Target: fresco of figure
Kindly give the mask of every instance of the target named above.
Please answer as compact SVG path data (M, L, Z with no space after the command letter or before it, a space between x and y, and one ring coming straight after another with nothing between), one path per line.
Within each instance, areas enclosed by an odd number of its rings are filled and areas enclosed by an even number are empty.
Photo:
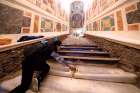
M72 3L71 6L70 20L70 24L71 28L82 28L84 23L84 12L83 8L84 10L84 6L83 2L79 1L76 1Z

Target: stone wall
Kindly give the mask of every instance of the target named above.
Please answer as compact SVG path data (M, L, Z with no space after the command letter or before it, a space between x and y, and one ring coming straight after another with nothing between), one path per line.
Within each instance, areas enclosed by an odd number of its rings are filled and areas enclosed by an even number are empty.
M9 75L12 75L19 71L20 69L21 71L21 63L24 58L23 51L25 48L33 45L37 44L39 43L35 43L35 44L28 45L20 47L13 49L8 50L0 53L0 81L2 81L5 77L9 77L6 79L13 78ZM59 37L62 42L66 37L65 35L64 35ZM48 41L50 41L49 39Z
M119 67L125 70L126 71L134 73L136 73L138 76L137 81L138 79L137 84L140 89L140 50L138 49L137 49L130 47L117 43L107 40L103 38L93 36L87 35L86 36L87 40L88 39L99 46L100 47L104 49L106 51L110 52L110 53L112 57L116 57L120 58L120 60L118 64L118 68Z

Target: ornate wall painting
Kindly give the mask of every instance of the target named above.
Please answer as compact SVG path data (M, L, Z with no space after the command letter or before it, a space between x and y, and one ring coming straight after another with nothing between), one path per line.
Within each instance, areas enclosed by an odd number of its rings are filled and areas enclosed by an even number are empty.
M140 23L140 2L138 3L137 4L137 10L132 11L127 13L126 15L128 24L139 23Z
M53 30L53 25L52 21L45 18L42 18L41 21L41 32L52 32Z
M53 5L54 1L53 3L53 0L43 0L43 2L47 5L52 8L54 8Z
M112 5L116 2L113 0L101 0L100 3L101 6L99 7L101 7L101 11L103 11L109 7L111 6L109 5Z
M68 26L64 25L63 24L62 31L67 31L67 27Z
M100 21L97 21L93 22L93 31L99 31L100 29Z
M134 5L131 5L125 8L126 13L137 10L137 8L136 4L132 4Z
M70 19L70 27L73 28L82 28L84 24L84 9L83 11L84 6L83 2L79 1L75 1L71 4L71 8Z
M47 32L46 29L45 25L46 19L47 18L41 18L41 32Z
M114 16L115 15L111 15L109 16L108 16L102 19L101 23L102 31L114 31L115 29Z
M71 23L73 28L81 28L83 25L83 19L82 15L78 14L74 14L72 17L72 23Z
M29 33L30 31L31 22L31 18L29 17L23 16L23 20L21 32L24 33Z
M53 22L52 21L47 19L45 23L46 31L48 32L52 32L53 30Z
M23 21L22 26L25 27L30 27L31 25L31 18L29 17L23 16Z
M23 20L23 11L13 8L3 4L0 4L0 34L17 34L21 33L22 24Z
M39 16L35 15L34 26L34 28L33 32L36 33L39 31Z
M56 25L56 30L57 32L61 32L61 25L62 24L58 23Z
M123 25L122 12L121 11L117 11L116 13L117 17L117 26L119 31L123 31Z
M137 9L136 10L134 6L136 6L135 5L130 6L131 8L132 6L134 7L130 9L132 10L131 11L129 10L126 14L127 21L128 25L128 30L138 30L136 31L140 30L139 28L140 22L140 2L136 3L136 4ZM126 10L128 10L127 7Z

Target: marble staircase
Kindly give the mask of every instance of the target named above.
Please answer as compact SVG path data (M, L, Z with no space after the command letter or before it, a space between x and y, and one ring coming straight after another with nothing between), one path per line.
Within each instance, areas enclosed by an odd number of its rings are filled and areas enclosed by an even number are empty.
M59 48L59 54L64 57L65 61L66 62L70 65L76 66L77 70L78 71L74 72L70 71L68 67L66 67L61 64L60 64L54 60L49 60L48 63L49 64L51 68L49 74L42 83L40 87L40 91L38 93L140 93L140 89L135 86L135 84L137 81L137 77L135 74L123 71L123 70L117 67L117 65L120 59L119 58L111 57L109 52L105 51L89 41L84 38L79 38L70 36L63 41L63 45ZM0 83L0 93L9 93L7 92L13 89L20 84L21 79L21 75L19 76L14 78ZM29 89L26 93L37 93Z
M137 82L136 81L137 76L134 74L127 72L126 72L119 68L113 66L118 63L120 59L119 58L111 57L109 53L105 51L101 50L98 50L96 45L91 46L85 45L79 46L81 45L62 45L59 50L58 52L65 60L67 62L70 64L74 65L78 70L75 74L74 72L74 78L90 80L108 81L113 82L133 83ZM56 62L49 62L50 65L52 69L51 68L50 74L52 75L68 77L72 77L72 75L68 68L67 68ZM88 65L85 64L88 63ZM112 63L114 64L109 64ZM100 66L103 65L105 66ZM108 65L110 66L107 66Z

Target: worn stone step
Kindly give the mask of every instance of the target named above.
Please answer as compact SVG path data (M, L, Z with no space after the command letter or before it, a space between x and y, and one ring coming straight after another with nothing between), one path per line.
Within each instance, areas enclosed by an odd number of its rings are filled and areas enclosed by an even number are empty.
M82 79L93 80L103 81L114 82L129 83L135 83L136 81L137 76L135 74L123 71L124 70L114 67L96 66L88 65L90 66L80 65L75 65L75 67L79 70L74 74L74 78ZM51 75L61 76L66 77L72 77L72 75L69 69L69 68L63 66L63 65L56 63L49 63L50 67L51 67L50 74Z
M42 85L40 92L41 93L139 93L140 89L139 90L136 86L128 84L114 83L110 82L94 81L89 80L75 79L68 78L64 77L54 76L49 76L44 82ZM33 93L29 91L28 91L27 93Z
M67 50L62 50L58 51L58 53L63 54L83 54L87 56L88 55L104 55L109 56L109 53L108 52L98 51L81 51Z
M40 87L40 89L39 93L139 93L140 89L133 85L129 84L116 83L112 82L96 81L91 80L77 79L65 77L55 76L49 75L42 83ZM0 84L0 89L1 87L0 93L7 93L19 85L21 80L21 76L18 76L18 77L5 81ZM34 92L29 89L26 93L36 93Z
M87 57L73 56L60 56L63 57L65 59L69 59L82 60L86 60L99 61L111 62L114 61L112 62L117 62L121 59L117 58L113 58L105 57Z

